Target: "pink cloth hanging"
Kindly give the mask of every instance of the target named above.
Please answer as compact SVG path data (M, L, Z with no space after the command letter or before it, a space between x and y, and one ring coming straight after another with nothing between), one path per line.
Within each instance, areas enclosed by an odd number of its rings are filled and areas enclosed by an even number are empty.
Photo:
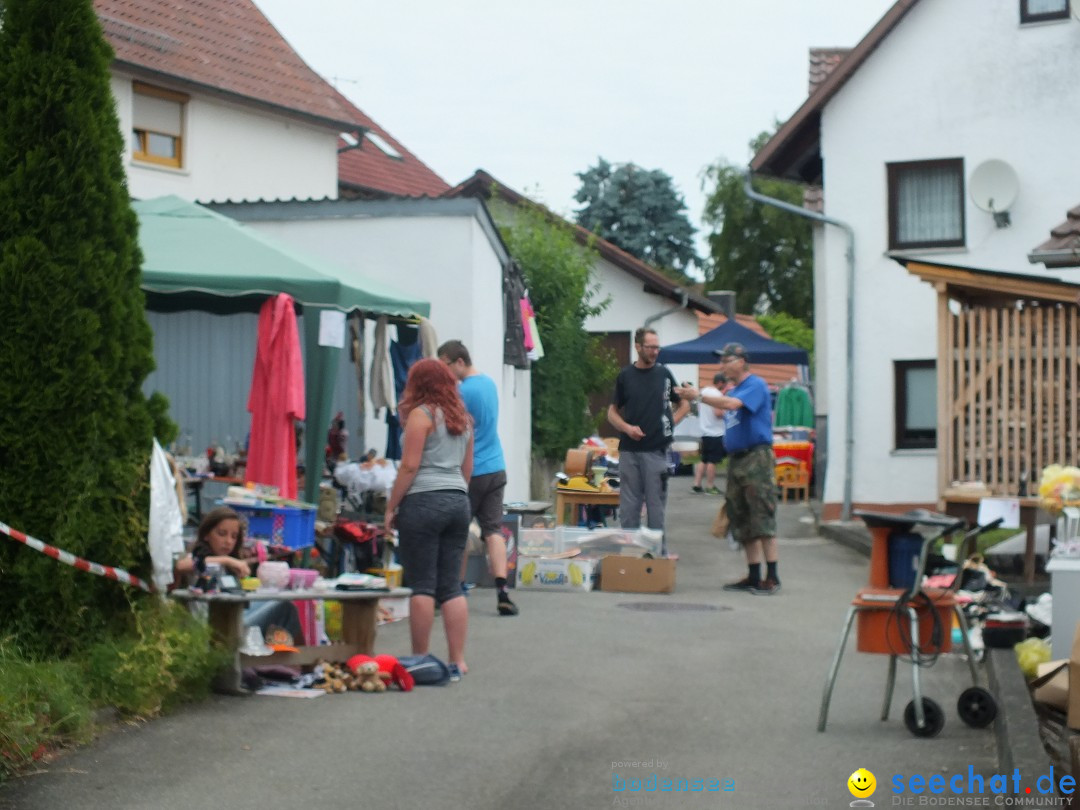
M246 474L247 481L278 487L282 496L293 499L297 497L295 421L305 419L305 391L303 370L293 298L283 293L264 302L260 310L255 364L247 409L252 415Z
M523 332L523 343L526 350L530 351L534 348L533 339L529 325L529 321L533 316L533 310L528 297L520 299L520 304Z

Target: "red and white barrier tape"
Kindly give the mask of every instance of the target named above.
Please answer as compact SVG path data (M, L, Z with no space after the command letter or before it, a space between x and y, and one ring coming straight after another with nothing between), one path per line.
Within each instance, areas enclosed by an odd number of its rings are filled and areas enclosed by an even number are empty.
M152 585L134 576L123 570L88 561L29 536L0 521L0 531L13 539L26 545L54 559L80 570L118 581L143 590L149 593L154 593L155 589Z

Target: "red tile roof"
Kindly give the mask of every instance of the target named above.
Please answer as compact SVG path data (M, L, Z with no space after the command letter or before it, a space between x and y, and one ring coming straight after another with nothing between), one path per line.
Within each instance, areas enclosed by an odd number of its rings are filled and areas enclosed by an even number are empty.
M643 282L645 291L667 297L675 301L682 301L682 293L686 294L688 308L702 312L712 313L717 311L717 305L696 291L679 285L653 267L580 226L569 222L538 203L497 181L484 170L478 169L472 176L446 192L444 196L453 197L459 196L489 198L493 191L503 200L513 205L526 204L543 213L549 220L565 223L572 229L578 242L582 244L591 244L603 258Z
M402 157L391 157L365 138L362 148L339 152L339 186L356 196L437 196L448 188L448 184L316 73L299 56L251 0L93 0L107 38L116 53L116 65L144 79L159 81L248 103L336 129L355 133L359 127L374 132L391 145Z
M843 60L851 50L850 48L810 48L809 53L808 93L812 95L818 86L822 84L829 75Z
M762 378L771 386L781 387L799 377L799 368L795 365L751 364L751 371ZM727 317L721 314L710 314L698 313L699 336L727 323ZM699 369L699 387L711 386L715 374L722 370L720 364L700 364ZM754 331L763 336L771 339L770 335L753 316L736 313L735 319L738 324Z
M1051 238L1036 247L1029 256L1031 263L1043 263L1048 268L1080 267L1080 205L1067 212L1066 220L1051 230Z
M338 181L343 196L384 196L389 195L414 197L421 196L440 196L449 189L449 184L364 113L349 102L347 98L334 90L340 103L352 111L354 118L363 128L377 134L402 156L398 158L387 154L374 143L364 137L360 147L338 152ZM339 141L339 150L347 145Z
M139 76L232 97L329 126L345 129L356 124L352 111L341 104L333 89L300 58L251 0L93 0L107 39L116 53L116 65Z

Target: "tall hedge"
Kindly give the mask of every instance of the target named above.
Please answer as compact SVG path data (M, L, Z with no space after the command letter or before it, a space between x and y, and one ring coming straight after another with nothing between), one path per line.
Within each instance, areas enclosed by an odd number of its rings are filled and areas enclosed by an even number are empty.
M151 417L140 387L153 365L150 332L139 287L141 258L136 241L137 222L129 203L122 161L123 144L109 82L111 55L90 0L6 0L0 32L0 313L0 521L89 559L126 568L145 563L146 470L152 435ZM128 593L120 584L71 569L0 535L0 636L14 635L24 650L58 656L91 642L129 612Z

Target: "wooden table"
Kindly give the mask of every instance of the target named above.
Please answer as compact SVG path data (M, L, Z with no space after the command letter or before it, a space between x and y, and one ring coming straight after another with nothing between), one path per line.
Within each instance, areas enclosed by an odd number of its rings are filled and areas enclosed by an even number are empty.
M229 694L249 694L241 685L241 671L244 667L277 664L296 666L315 663L319 659L342 661L356 654L373 655L377 618L377 605L380 598L411 596L411 588L395 588L387 591L316 591L312 590L280 591L257 591L250 595L229 593L199 594L186 590L175 590L169 595L180 602L206 602L209 606L209 624L215 637L231 655L229 662L213 683L215 690ZM297 653L278 652L265 656L248 656L239 652L245 630L243 622L244 609L250 601L310 601L337 601L342 603L342 632L344 643L316 646L297 646Z
M1037 525L1049 524L1054 527L1054 519L1050 514L1041 508L1039 497L1020 497L1020 521L1027 533L1023 574L1025 583L1030 584L1035 581L1035 534ZM942 498L944 505L944 513L964 519L972 526L977 522L979 503L983 497L998 497L975 494L951 494Z
M568 507L584 505L619 507L619 492L592 492L556 489L555 512L555 519L556 525L566 525L566 511Z

